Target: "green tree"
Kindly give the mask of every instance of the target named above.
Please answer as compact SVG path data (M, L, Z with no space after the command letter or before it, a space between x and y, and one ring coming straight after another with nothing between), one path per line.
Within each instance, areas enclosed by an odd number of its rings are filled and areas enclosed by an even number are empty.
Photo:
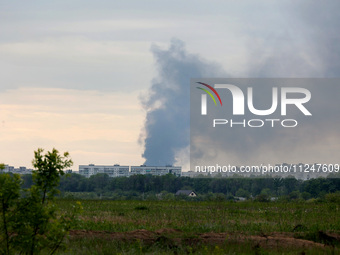
M238 197L244 197L248 199L250 198L250 193L247 191L241 188L239 189L238 189L235 195Z
M20 189L21 181L19 175L11 175L7 173L0 173L0 204L1 216L0 229L0 244L1 242L0 251L1 254L10 254L11 250L11 246L13 234L13 230L15 226L13 218L15 214L16 210L15 209L17 201L20 195ZM4 168L4 164L0 164L1 172Z
M64 174L63 169L71 167L72 163L67 152L62 155L55 149L43 155L43 149L38 149L34 154L34 159L32 163L35 169L32 174L33 184L30 188L22 191L20 189L21 180L18 175L1 174L1 178L0 199L2 199L1 214L1 219L4 230L0 233L1 237L1 248L4 254L10 254L13 252L23 254L37 254L44 250L51 254L55 253L59 248L63 247L63 242L68 231L72 226L76 220L77 213L81 208L80 202L75 206L72 214L57 216L58 209L55 203L55 197L59 191L57 188L60 180L60 175ZM11 197L8 193L12 193Z
M301 195L299 191L295 190L297 191L293 191L289 194L289 198L293 200L295 199L299 199Z
M305 200L307 200L311 198L311 194L307 192L303 192L302 194L301 192L301 197Z
M275 195L278 196L279 196L279 190L281 186L283 186L284 183L283 178L279 177L275 177L277 178L274 178L273 183L274 183L274 187Z

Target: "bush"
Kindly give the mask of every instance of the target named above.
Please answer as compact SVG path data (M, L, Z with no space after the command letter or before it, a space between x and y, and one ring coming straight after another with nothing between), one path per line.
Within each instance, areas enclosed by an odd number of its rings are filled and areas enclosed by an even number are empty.
M256 196L255 201L262 202L269 202L270 200L270 196L266 194L258 194L260 195Z
M235 195L238 197L243 197L249 199L251 196L250 192L241 188L240 188L236 191Z
M293 191L289 194L289 198L292 200L295 200L300 198L300 192L298 191Z
M311 198L311 194L308 192L303 192L302 194L301 192L301 197L305 200L309 200Z
M340 205L340 192L335 192L337 193L330 193L325 195L325 200L328 202L339 203Z

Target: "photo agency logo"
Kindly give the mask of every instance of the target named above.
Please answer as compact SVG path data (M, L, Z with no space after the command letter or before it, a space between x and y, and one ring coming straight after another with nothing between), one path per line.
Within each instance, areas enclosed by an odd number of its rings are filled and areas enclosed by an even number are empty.
M190 169L196 172L205 173L219 173L228 177L267 175L278 176L293 176L304 179L322 176L326 177L332 173L338 173L339 163L340 134L339 130L340 114L340 102L337 98L340 94L340 79L336 78L191 78L190 83Z
M256 88L249 86L243 86L243 88L233 84L214 83L202 82L196 82L196 88L202 91L200 98L200 116L206 116L217 110L220 112L216 107L219 107L226 112L232 108L232 118L218 118L214 117L212 120L212 125L214 128L218 126L239 127L259 128L269 126L273 128L278 126L290 128L298 126L298 120L294 118L289 118L289 110L298 110L298 114L306 116L312 116L306 105L311 99L311 93L308 89L300 87L277 87L279 86L270 87L266 86L265 91L271 90L271 96L262 95L256 99L260 102L256 102L254 95ZM264 109L259 109L255 106L262 102L271 102L271 106ZM227 94L231 95L232 99L227 101L221 99ZM215 109L209 106L208 99L214 101ZM256 118L239 118L245 117L251 115ZM273 118L274 114L281 118Z

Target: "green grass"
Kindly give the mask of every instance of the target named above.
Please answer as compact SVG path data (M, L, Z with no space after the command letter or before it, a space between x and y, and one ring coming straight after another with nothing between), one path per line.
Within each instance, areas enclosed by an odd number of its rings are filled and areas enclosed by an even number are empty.
M278 202L265 203L255 202L197 202L175 201L132 201L82 200L83 211L76 229L117 232L124 232L142 229L153 231L166 228L179 230L182 238L191 237L199 233L216 232L241 233L247 235L265 235L275 232L294 233L296 237L317 241L321 240L313 240L313 236L320 231L340 233L340 226L339 213L340 205L335 203L322 203L290 202L286 203ZM245 244L241 245L230 243L223 244L219 246L201 244L193 246L183 244L170 249L157 243L147 244L135 242L129 243L118 241L107 241L95 238L71 239L69 254L177 254L276 254L297 254L294 250L282 252L258 249L252 244ZM329 247L324 250L302 250L308 254L332 254L334 247ZM71 200L59 200L58 204L62 210L68 211L75 202ZM177 233L172 233L171 238L176 238Z
M214 232L245 231L250 233L267 232L292 232L297 225L303 225L307 230L340 231L340 226L339 213L340 205L327 203L284 203L274 202L270 203L250 202L209 202L155 201L111 201L85 200L81 202L84 209L80 217L82 222L76 228L90 230L100 230L120 232L144 229L152 231L163 228L170 228L179 229L185 232ZM59 200L58 205L64 210L71 210L71 206L75 201Z

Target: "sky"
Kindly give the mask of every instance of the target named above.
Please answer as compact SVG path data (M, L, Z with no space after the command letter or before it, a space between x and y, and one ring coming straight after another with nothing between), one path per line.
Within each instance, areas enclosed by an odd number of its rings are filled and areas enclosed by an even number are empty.
M33 151L39 148L50 150L54 147L61 151L68 151L74 162L74 171L81 164L106 164L139 165L146 162L150 164L179 164L184 166L187 162L187 135L181 136L180 131L187 132L186 115L164 118L170 110L166 102L183 102L185 95L177 98L179 89L190 83L190 76L267 77L337 77L339 68L338 26L339 22L336 11L340 5L335 1L272 1L268 0L252 1L213 0L163 1L156 0L102 1L20 1L0 1L0 134L1 148L0 161L10 165L31 167ZM170 146L170 157L163 160L152 159L158 150ZM163 112L158 109L169 109Z

